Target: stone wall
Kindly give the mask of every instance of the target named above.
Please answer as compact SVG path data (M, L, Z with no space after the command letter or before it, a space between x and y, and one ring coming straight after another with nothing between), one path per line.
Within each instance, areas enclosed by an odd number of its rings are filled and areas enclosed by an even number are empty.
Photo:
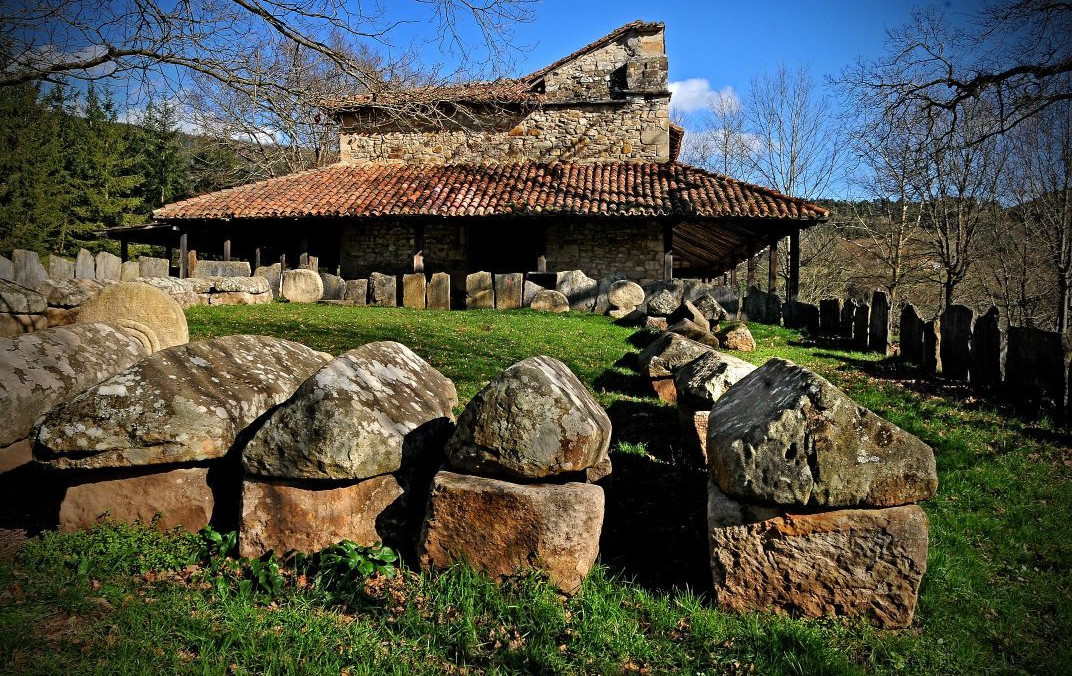
M544 76L546 103L525 109L516 105L493 107L467 106L449 120L422 128L401 128L397 119L366 112L341 114L341 162L352 164L470 164L535 161L544 163L558 161L668 161L670 156L668 71L662 29L644 35L634 31L610 44L559 66Z

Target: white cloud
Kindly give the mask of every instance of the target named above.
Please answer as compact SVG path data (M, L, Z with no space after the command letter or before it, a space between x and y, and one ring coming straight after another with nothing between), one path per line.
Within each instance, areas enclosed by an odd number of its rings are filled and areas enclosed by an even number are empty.
M734 89L730 85L714 91L706 78L691 78L686 80L671 82L668 87L671 93L671 108L684 113L690 113L715 108L722 108L728 111L735 111L740 108L741 102Z

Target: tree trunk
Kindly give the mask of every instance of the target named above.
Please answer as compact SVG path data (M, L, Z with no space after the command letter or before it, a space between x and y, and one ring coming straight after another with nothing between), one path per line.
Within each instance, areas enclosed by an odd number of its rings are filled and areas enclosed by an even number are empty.
M1068 330L1068 319L1070 300L1070 288L1068 276L1061 273L1058 277L1058 300L1059 304L1057 313L1056 330L1063 333Z

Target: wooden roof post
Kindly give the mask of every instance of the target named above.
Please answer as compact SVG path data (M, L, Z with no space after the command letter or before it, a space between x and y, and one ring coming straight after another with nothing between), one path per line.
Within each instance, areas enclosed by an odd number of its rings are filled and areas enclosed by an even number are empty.
M120 255L122 262L127 262L129 258L128 244L128 240L126 238L122 238L120 241L121 254Z
M799 294L800 250L800 228L794 228L790 234L789 253L789 276L787 292L787 302L796 302Z
M777 293L778 259L778 237L771 236L769 247L769 259L768 282L768 293Z
M260 246L256 246L254 252L254 271L261 267L261 263L262 249Z
M185 232L181 232L179 240L179 278L186 278L189 276L188 249L188 234Z
M757 256L754 245L750 243L748 253L746 277L746 286L749 288L756 286L757 264Z
M663 269L664 281L668 282L673 280L673 224L669 223L664 226L663 232L664 246Z

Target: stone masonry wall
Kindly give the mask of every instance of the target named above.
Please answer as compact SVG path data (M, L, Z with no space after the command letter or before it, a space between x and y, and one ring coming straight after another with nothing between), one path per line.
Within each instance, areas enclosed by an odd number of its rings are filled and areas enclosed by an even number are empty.
M545 163L556 161L669 161L669 96L662 30L648 34L630 33L617 41L564 64L544 76L547 103L526 112L516 106L496 112L472 109L453 118L453 129L399 130L392 121L377 129L375 121L343 114L340 141L342 162L350 164L472 164L535 161Z

